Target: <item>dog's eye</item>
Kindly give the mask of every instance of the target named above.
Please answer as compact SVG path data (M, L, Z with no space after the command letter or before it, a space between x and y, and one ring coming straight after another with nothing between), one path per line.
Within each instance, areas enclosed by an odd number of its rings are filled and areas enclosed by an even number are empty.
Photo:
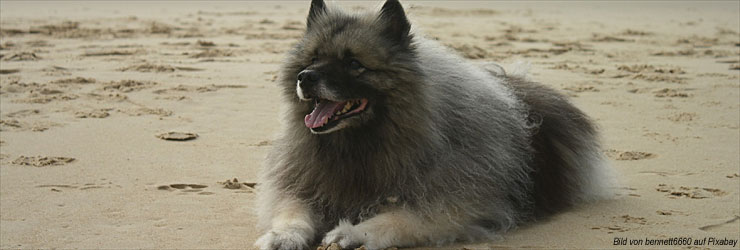
M315 64L318 59L319 58L313 57L311 60L311 64Z
M364 68L364 67L361 63L356 60L353 59L350 63L350 68L354 70L358 70Z

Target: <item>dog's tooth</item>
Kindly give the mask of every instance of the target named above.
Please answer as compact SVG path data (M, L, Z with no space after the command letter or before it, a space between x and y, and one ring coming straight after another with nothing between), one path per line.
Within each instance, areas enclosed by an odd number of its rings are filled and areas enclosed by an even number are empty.
M340 112L343 113L344 113L348 111L351 107L352 106L350 102L347 102L342 111Z

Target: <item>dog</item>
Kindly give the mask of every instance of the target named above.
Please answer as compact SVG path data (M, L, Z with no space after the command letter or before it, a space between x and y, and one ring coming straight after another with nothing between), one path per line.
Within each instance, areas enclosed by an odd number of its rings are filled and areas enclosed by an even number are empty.
M500 69L475 65L435 42L413 32L402 5L396 0L386 0L379 12L349 13L318 0L312 0L304 36L288 54L280 72L279 85L286 108L282 119L283 125L263 168L257 198L259 226L265 233L254 244L261 249L306 249L315 245L336 243L343 248L364 246L368 249L435 245L490 240L522 223L535 220L581 203L609 197L609 168L603 156L595 126L589 118L555 90L516 74L508 74Z

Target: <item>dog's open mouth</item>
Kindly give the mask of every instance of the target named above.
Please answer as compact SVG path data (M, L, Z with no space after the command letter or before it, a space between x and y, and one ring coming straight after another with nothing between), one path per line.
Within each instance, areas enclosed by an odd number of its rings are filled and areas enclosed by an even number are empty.
M334 101L323 99L316 99L313 111L309 114L305 116L304 120L306 127L318 132L319 131L323 131L331 128L337 125L341 119L345 119L358 114L365 110L369 101L365 98L352 100L336 102Z

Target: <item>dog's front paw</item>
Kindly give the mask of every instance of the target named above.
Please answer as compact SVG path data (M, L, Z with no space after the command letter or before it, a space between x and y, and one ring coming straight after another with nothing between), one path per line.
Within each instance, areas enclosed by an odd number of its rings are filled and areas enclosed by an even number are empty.
M271 230L263 235L255 242L255 246L262 250L294 250L309 249L308 241L300 232L287 230Z
M364 243L364 234L358 231L357 228L347 221L343 220L339 222L339 225L325 235L324 239L322 240L322 244L329 246L332 243L337 243L343 249L360 246Z

